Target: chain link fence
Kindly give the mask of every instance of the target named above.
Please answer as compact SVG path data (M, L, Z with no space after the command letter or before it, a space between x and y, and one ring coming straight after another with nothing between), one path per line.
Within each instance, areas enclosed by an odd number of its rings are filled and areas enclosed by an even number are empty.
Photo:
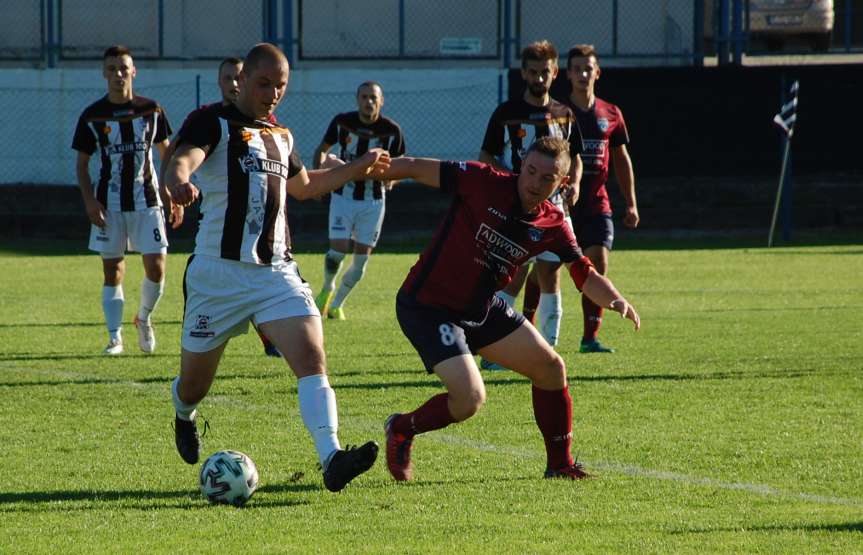
M14 108L7 111L0 126L0 183L75 184L75 152L70 145L78 118L86 106L104 96L105 88L40 88L0 88L0 104ZM383 114L397 121L402 126L410 154L448 159L474 159L478 154L488 118L498 101L498 81L490 76L465 86L453 82L429 86L422 89L384 85L386 101ZM312 156L332 117L338 113L356 109L355 87L360 81L342 86L343 92L301 90L288 92L276 112L278 119L292 130L305 163L311 167ZM177 131L188 113L196 108L198 81L194 77L181 82L136 87L136 94L155 99L162 105L173 128ZM205 91L201 103L215 102L217 91L211 75L203 79ZM98 154L91 157L91 176L98 175ZM40 114L40 119L34 120L33 114Z

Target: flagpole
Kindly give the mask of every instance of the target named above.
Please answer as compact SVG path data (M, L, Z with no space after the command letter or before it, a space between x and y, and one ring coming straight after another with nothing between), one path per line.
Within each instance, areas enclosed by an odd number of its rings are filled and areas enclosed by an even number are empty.
M785 142L785 146L782 165L772 218L769 232L768 243L768 248L772 247L773 243L773 239L778 213L782 194L782 190L785 178L786 170L788 164L791 142L791 136L787 135Z

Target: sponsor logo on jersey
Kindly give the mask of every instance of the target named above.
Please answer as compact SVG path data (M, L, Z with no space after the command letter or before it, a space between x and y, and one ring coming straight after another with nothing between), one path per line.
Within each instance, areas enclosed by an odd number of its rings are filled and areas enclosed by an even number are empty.
M253 154L249 154L238 159L240 165L244 173L265 173L279 176L288 180L288 166L278 161L258 157Z
M516 260L527 256L528 251L516 243L485 224L481 224L475 238L485 250L487 254L512 266Z
M598 128L604 133L608 131L609 127L609 122L607 118L598 118L597 121Z
M530 227L527 231L529 239L534 242L539 242L542 238L543 234L543 230L534 227Z
M196 337L214 337L215 333L209 327L211 317L208 315L197 314L194 327L189 336Z
M604 139L599 140L593 139L583 139L583 155L592 156L604 156L608 140Z
M146 151L149 149L149 144L142 141L135 141L137 142L127 143L113 144L106 147L106 152L110 155L123 154Z
M487 210L490 213L496 216L502 220L506 221L508 218L506 215L497 209L493 207L489 206Z

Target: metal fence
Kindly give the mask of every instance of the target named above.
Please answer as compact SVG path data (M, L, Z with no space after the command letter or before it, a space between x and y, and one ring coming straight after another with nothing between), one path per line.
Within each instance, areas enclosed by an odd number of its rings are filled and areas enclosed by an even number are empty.
M105 87L74 88L47 86L35 88L0 88L0 105L9 107L0 126L0 183L75 184L75 153L70 147L77 120L84 108L105 95ZM493 74L465 85L451 79L449 83L431 84L421 89L390 87L384 82L386 102L383 113L401 124L410 154L448 159L474 159L478 154L489 115L498 103L498 80ZM294 133L299 151L307 165L311 165L311 158L322 137L331 118L338 113L356 109L355 90L356 82L337 92L330 90L289 89L276 113L278 119ZM211 74L200 79L192 78L173 83L136 87L134 93L157 100L163 107L174 130L178 130L183 120L198 104L216 101L217 91ZM91 158L91 176L98 175L98 155ZM201 81L205 83L204 92L199 95ZM33 114L41 114L35 121Z
M6 0L0 26L0 58L53 66L65 60L97 59L107 45L121 43L130 47L138 58L170 60L214 59L245 52L250 45L263 40L280 44L292 61L400 59L475 60L507 68L514 63L523 44L546 37L563 49L575 42L595 44L605 62L618 59L653 65L703 64L705 52L727 62L730 52L756 54L770 50L761 39L763 29L754 27L765 10L784 14L776 30L800 17L792 13L808 6L830 4L829 0L666 0L657 3L627 0L435 0L132 0ZM831 33L822 35L820 45L834 53L863 51L863 0L833 0L834 25ZM784 52L810 52L808 45L791 42ZM775 34L768 47L776 46Z

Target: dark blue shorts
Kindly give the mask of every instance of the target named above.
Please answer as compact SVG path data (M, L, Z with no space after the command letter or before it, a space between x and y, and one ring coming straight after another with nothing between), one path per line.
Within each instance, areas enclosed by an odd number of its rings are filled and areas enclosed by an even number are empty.
M480 322L460 320L457 314L451 311L419 303L410 296L400 291L397 296L396 309L397 318L403 332L420 355L428 373L433 373L434 366L443 361L456 356L470 354L507 336L520 327L525 320L521 314L513 310L499 297L494 296L493 301L484 319Z
M583 249L591 246L600 245L611 251L614 239L614 227L611 214L598 214L581 217L573 214L573 229L579 246Z

